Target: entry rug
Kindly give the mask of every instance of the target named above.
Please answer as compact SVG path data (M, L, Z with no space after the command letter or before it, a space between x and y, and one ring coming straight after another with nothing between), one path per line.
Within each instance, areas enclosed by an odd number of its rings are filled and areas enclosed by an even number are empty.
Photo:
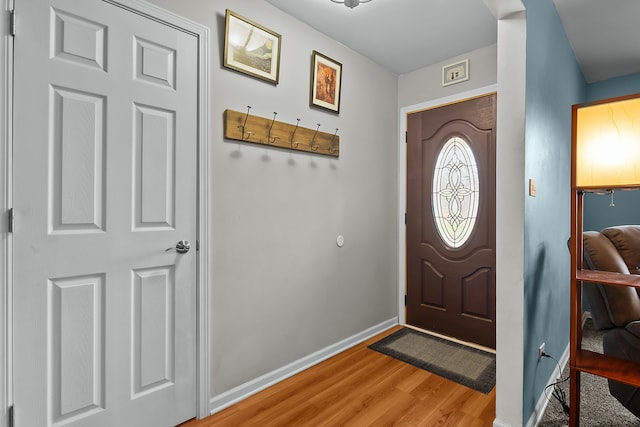
M435 374L486 394L492 390L495 385L496 366L494 354L443 339L408 328L403 328L369 346L372 349Z

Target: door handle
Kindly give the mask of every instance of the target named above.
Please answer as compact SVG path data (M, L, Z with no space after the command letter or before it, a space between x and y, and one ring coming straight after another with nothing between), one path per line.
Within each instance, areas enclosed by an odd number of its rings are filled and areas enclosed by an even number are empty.
M167 248L166 251L174 250L179 253L183 254L189 252L190 248L190 242L187 240L181 240L173 247Z

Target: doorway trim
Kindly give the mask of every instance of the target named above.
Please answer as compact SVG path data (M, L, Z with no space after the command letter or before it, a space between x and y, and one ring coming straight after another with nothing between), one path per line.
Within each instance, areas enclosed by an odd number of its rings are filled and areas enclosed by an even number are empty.
M406 289L407 276L406 271L407 254L406 247L406 233L405 218L407 198L407 148L406 144L407 118L408 114L414 113L423 110L493 93L497 91L497 84L494 84L436 99L400 108L399 119L398 158L398 234L399 238L398 247L398 320L400 325L406 325L406 308L404 304Z
M12 66L9 60L12 56L13 40L9 33L9 11L13 9L13 0L4 0L2 8L3 19L0 19L0 32L2 39L0 46L0 102L0 169L5 172L0 172L0 427L6 427L8 423L8 407L11 400L10 373L9 367L10 359L10 303L9 286L10 268L10 235L8 231L8 213L10 194L9 178L10 174L10 136L11 132L10 107L12 100L11 94Z
M212 197L210 193L211 163L209 158L210 128L210 101L209 86L210 82L209 51L210 39L209 28L142 0L101 0L107 3L150 18L191 34L198 39L198 121L197 130L198 140L197 179L198 183L197 196L197 262L196 281L197 285L196 320L196 418L203 418L210 415L209 404L210 379L209 374L209 294L210 278L209 263L211 222L209 212ZM4 40L0 44L0 93L4 101L0 103L0 163L4 171L0 176L0 268L0 307L3 313L0 317L0 427L8 427L8 408L13 400L11 393L12 386L11 341L12 326L11 321L11 274L12 236L8 229L8 215L13 187L11 179L12 103L13 38L9 33L8 14L14 8L13 0L5 0L1 11L5 19L0 19L0 30Z

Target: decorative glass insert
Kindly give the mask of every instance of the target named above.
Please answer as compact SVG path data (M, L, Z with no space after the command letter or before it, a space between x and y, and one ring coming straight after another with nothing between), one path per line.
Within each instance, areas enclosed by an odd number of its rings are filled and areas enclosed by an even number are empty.
M479 202L479 180L476 160L470 147L466 141L458 136L449 139L442 148L437 158L433 176L432 201L432 207L435 224L439 234L446 245L453 248L459 248L468 240L476 224Z

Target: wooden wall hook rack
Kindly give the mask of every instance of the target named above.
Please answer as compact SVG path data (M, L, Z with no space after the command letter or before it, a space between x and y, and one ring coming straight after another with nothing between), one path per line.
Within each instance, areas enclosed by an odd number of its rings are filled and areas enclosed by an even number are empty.
M227 109L224 113L224 137L227 139L300 151L310 152L339 158L339 143L338 128L333 134L320 131L320 123L313 129L299 126L300 118L295 125L275 120L278 112L274 112L273 118L267 118L251 115L250 111L251 107L248 107L247 112L243 113Z

